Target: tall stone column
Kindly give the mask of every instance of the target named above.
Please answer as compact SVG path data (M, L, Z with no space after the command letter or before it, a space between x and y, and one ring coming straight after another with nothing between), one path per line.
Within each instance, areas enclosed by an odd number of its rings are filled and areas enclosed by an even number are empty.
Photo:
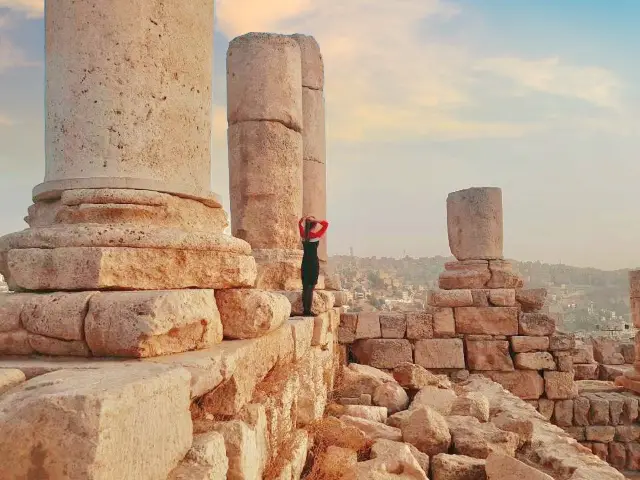
M263 33L251 33L231 40L227 56L228 136L232 234L250 243L258 265L257 287L272 290L297 290L301 288L300 265L302 255L297 223L302 214L303 192L303 113L301 70L301 52L298 43L289 36Z
M616 384L621 385L634 392L640 394L640 332L635 335L635 356L634 369L623 376L616 379ZM634 327L640 329L640 270L634 270L629 272L630 305L631 317Z
M210 191L210 156L213 1L163 2L156 0L87 2L68 0L47 0L46 5L46 180L34 189L34 202L26 220L31 228L0 237L0 269L11 289L23 292L58 292L50 294L22 293L4 297L0 306L0 338L0 354L17 354L151 356L207 347L222 340L222 327L213 289L252 287L257 273L248 243L222 234L229 222L216 194Z

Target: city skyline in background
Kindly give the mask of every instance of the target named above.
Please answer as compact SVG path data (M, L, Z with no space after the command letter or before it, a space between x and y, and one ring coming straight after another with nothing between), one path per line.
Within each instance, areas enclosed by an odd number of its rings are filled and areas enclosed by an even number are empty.
M506 257L515 259L611 269L640 267L640 227L638 223L640 164L636 158L640 148L640 70L628 58L640 38L633 21L640 12L640 3L620 0L613 9L596 0L487 2L419 0L380 2L372 0L327 0L320 5L310 0L218 0L216 4L212 170L212 190L222 195L228 212L228 170L226 153L225 56L229 39L252 30L315 35L324 54L326 75L329 254L348 255L351 247L358 256L448 256L445 204L447 193L472 186L495 186L503 188ZM23 228L32 188L44 178L44 28L42 0L0 0L0 235Z

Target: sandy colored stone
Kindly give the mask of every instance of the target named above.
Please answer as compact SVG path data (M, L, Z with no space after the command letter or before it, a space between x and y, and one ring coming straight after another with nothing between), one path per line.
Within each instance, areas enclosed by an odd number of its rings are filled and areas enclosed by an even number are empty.
M592 441L597 442L608 443L613 441L615 436L615 426L599 426L601 425L593 426L586 426L586 437L587 441Z
M510 338L512 350L513 348L514 353L525 353L539 351L546 351L549 347L549 337L531 336L514 336Z
M355 336L355 340L378 338L382 337L380 323L379 314L374 312L361 312L357 314L357 324Z
M504 306L502 307L516 306L515 294L515 290L506 288L504 289L493 289L489 290L488 297L490 304L496 306Z
M468 366L470 370L482 371L486 370L493 371L511 371L515 369L509 351L509 341L495 341L489 340L487 341L469 341L466 343L467 349L467 358Z
M520 305L523 312L536 312L543 308L547 295L547 290L543 288L538 288L536 289L517 289L515 292L516 300Z
M196 197L210 195L212 93L213 5L208 2L196 2L189 8L174 4L158 10L153 2L134 4L123 2L114 13L111 5L70 2L45 7L48 55L46 59L46 157L45 182L34 189L34 198L59 196L61 191L74 188L129 188L161 191ZM95 41L99 38L108 55L96 55ZM148 25L142 35L140 21L143 17Z
M427 369L465 369L464 348L462 339L427 339L425 340L420 340L415 343L415 363Z
M5 394L0 400L0 424L4 434L0 440L0 456L13 459L3 472L9 478L27 478L30 474L42 479L44 472L51 478L87 479L130 478L148 479L165 478L189 450L192 440L192 425L189 410L189 375L185 370L148 365L102 369L99 376L91 371L60 371L40 376ZM32 462L35 457L41 458L37 463Z
M470 290L472 294L473 302L472 306L485 306L483 307L491 306L488 299L490 289L473 289Z
M540 413L547 421L551 421L554 412L555 402L552 400L540 398L539 403L538 410Z
M544 336L552 335L555 331L556 326L553 318L546 314L542 313L521 313L519 319L519 335Z
M28 340L29 344L34 351L40 354L54 356L79 357L91 357L91 352L87 344L81 340L62 340L30 333L28 335Z
M252 254L256 261L257 274L255 284L255 288L268 291L284 291L301 292L302 288L302 284L300 272L302 257L302 251L298 250L294 250L275 248L273 249L253 249ZM317 287L321 287L322 276L320 274Z
M311 312L314 316L317 316L328 311L333 308L334 298L331 292L320 290L314 290ZM280 291L279 293L288 299L291 305L291 315L300 316L303 314L302 296L302 291Z
M205 433L194 435L193 443L184 460L179 467L172 472L168 480L223 480L227 479L228 463L224 438L219 432L213 431Z
M456 393L450 389L440 388L433 386L428 386L421 389L414 397L409 408L411 411L424 406L428 406L444 416L450 415L451 410L457 398Z
M560 352L566 352L567 354L572 351L575 346L575 338L573 334L570 334L558 332L550 336L549 339L550 341L549 350L555 353Z
M407 339L414 340L433 338L433 315L426 312L407 312L406 315L407 328L406 335Z
M620 351L624 358L626 364L633 364L636 358L635 351L635 343L624 343L620 345Z
M372 449L371 455L372 459L370 460L358 463L346 472L340 478L344 480L382 480L395 478L405 480L428 480L425 472L413 454L409 445L398 442L388 442L393 443L392 447L385 445L380 448Z
M432 472L433 480L487 480L485 472L485 460L473 458L462 455L451 455L442 453L435 456L432 460Z
M361 418L381 423L385 423L387 419L387 411L386 407L361 405L344 405L341 410L344 415Z
M232 231L233 236L245 240L255 249L284 249L299 250L300 241L297 222L302 215L303 185L303 143L301 134L276 121L244 121L229 126L228 133ZM228 111L232 111L230 105Z
M346 344L353 343L356 339L356 333L358 322L358 314L354 313L342 313L340 316L340 323L338 329L338 341L342 344Z
M515 271L514 271L512 266L509 262L502 260L491 260L489 263L489 269L491 273L491 279L486 283L486 287L490 289L517 289L522 287L524 283L523 278Z
M585 426L589 425L589 419L590 403L589 398L583 396L579 396L574 399L573 404L573 424L580 426Z
M0 395L6 392L12 388L27 380L24 374L20 369L0 368Z
M439 275L439 280L438 284L440 289L447 290L470 289L481 289L485 288L491 277L491 272L489 271L488 266L484 269L464 269L446 270Z
M551 353L547 352L530 352L526 353L519 353L515 355L515 365L517 369L526 370L556 370L557 366Z
M451 193L447 196L447 223L450 249L452 253L458 260L503 258L503 228L502 193L500 188L486 188L472 188Z
M451 443L451 437L447 423L443 416L435 410L425 405L421 405L420 407L413 409L402 424L402 437L404 441L413 445L420 451L430 456L447 452Z
M629 282L630 298L640 298L640 269L636 270L629 270Z
M380 314L379 318L382 338L396 338L400 339L405 337L406 331L406 318L404 314Z
M227 422L219 422L214 427L216 432L223 435L228 463L227 479L241 480L261 477L266 461L266 450L261 437L265 428L264 408L257 423L254 427L240 420L234 420Z
M299 373L300 381L300 387L297 393L297 404L295 408L297 419L297 425L301 427L305 426L322 417L326 407L329 394L333 387L330 383L330 377L333 366L333 359L330 351L324 351L318 348L312 348L307 356L300 361L296 369Z
M166 291L132 292L101 292L91 297L85 325L86 340L93 355L104 356L149 357L205 348L220 342L222 338L222 326L213 290L172 290Z
M332 445L338 447L348 449L359 452L365 449L368 445L367 437L364 432L357 427L349 425L337 418L333 417L323 417L310 424L310 430L314 436L314 440L317 445L326 446Z
M426 477L426 472L429 472L429 467L430 461L429 456L420 451L411 444L398 442L384 439L378 439L373 445L371 449L371 459L384 459L403 458L407 460L407 463L411 463L411 472L405 472L409 474L415 473L419 475L418 470L411 460L407 452L414 458Z
M375 405L385 407L390 415L399 411L404 410L409 406L409 397L403 388L399 385L393 382L386 382L376 388L373 394L372 400Z
M28 293L6 293L0 295L0 334L3 333L19 330L22 328L21 318L21 314L25 305L35 295Z
M36 290L124 289L155 290L178 288L235 288L252 286L256 276L255 262L251 256L227 254L207 251L129 248L94 247L88 248L72 247L68 248L11 250L8 254L8 263L12 278L21 288Z
M624 356L620 353L620 349L617 341L613 339L603 338L596 339L593 339L593 353L595 360L599 363L609 365L621 365L625 363Z
M492 453L500 453L510 456L514 456L519 443L519 436L512 432L507 432L500 429L491 423L480 423L476 418L472 417L450 416L447 419L452 438L453 451L457 454L466 455L475 458L485 459Z
M555 402L554 415L554 424L563 427L569 427L573 425L574 409L574 404L573 400L560 400Z
M401 430L378 422L356 417L352 417L344 415L339 418L346 426L351 426L357 428L363 432L369 440L385 439L397 441L402 441L403 435Z
M29 333L25 330L21 329L8 332L0 332L0 355L28 355L35 352L34 351L29 342Z
M232 39L227 52L227 99L228 103L227 118L230 125L250 121L268 121L281 123L288 128L300 132L302 128L302 76L301 50L297 41L289 36L267 33L249 33Z
M470 290L430 290L428 294L427 302L429 306L440 307L461 307L473 305L473 298Z
M530 371L516 371L512 372L483 372L483 374L500 384L507 390L522 399L529 400L534 400L539 398L544 392L544 383L543 379L538 372Z
M459 307L454 310L456 325L456 332L464 334L518 335L518 312L516 307Z
M468 392L456 398L451 408L450 415L465 416L469 416L474 417L481 422L485 422L489 421L490 407L488 399L481 392Z
M344 472L353 467L357 462L357 452L353 449L330 445L319 457L314 464L312 472L319 472L318 476L325 476L328 478L340 478Z
M215 298L221 321L225 338L234 339L243 339L259 337L280 327L289 317L291 313L291 304L285 295L253 289L227 289L215 291Z
M492 453L486 458L486 470L487 480L554 480L552 477L540 471L535 469L512 457L507 455Z
M555 400L564 399L568 399L576 397L578 395L578 391L574 381L574 374L569 372L562 372L544 371L545 389L547 398Z
M575 380L594 380L598 378L598 363L592 364L574 364L573 367L575 374Z
M80 292L74 293L58 292L50 294L39 295L35 294L28 297L22 311L22 321L25 328L32 333L64 340L84 340L84 323L90 299L96 292Z
M423 367L422 366L407 362L399 365L393 370L393 377L402 387L414 390L418 390L427 386L431 385L435 386L439 385L440 381L437 377Z
M436 308L432 315L433 317L433 333L436 338L441 338L452 337L456 335L455 326L455 320L452 308Z
M514 433L519 436L519 448L532 441L534 427L531 419L511 412L505 411L496 414L491 418L491 422L497 427L502 430Z
M366 364L376 368L385 368L392 369L405 362L413 362L413 355L411 343L407 340L403 339L369 339L367 340L359 340L352 345L351 351L359 363Z
M365 365L352 364L342 369L342 381L338 388L338 393L344 397L355 397L363 394L372 396L376 388L386 382L395 382L395 379L390 375L375 368Z

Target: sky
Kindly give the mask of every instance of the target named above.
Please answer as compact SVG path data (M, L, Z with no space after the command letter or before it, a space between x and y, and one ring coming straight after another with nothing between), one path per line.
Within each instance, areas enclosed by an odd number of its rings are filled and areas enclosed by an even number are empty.
M228 177L226 135L225 53L231 38L252 31L309 34L318 40L325 60L327 124L327 186L330 254L348 254L351 246L356 256L424 256L449 255L446 226L446 194L469 187L495 186L503 188L505 256L516 259L611 269L640 267L640 65L635 59L640 37L635 20L640 14L640 2L633 0L485 0L268 0L217 0L214 44L212 190L221 194L228 209ZM23 229L32 188L44 178L44 29L42 0L0 0L0 234Z

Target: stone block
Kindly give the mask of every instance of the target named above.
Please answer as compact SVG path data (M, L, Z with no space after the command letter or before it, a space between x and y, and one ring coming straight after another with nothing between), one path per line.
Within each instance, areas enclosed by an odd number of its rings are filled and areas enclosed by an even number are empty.
M23 329L6 332L0 332L0 355L28 355L34 353L34 351L29 342L29 333Z
M222 338L222 325L212 290L169 290L171 291L128 292L101 292L91 297L85 324L86 341L94 355L104 356L149 357L206 348L220 342Z
M340 316L340 324L338 328L338 341L342 344L346 344L353 343L356 339L356 334L358 322L358 314L352 313L342 313Z
M426 339L415 342L415 363L427 369L464 369L465 365L464 348L462 339Z
M560 352L555 352L554 356L557 366L557 370L565 372L574 372L573 362L573 358L570 351L564 351Z
M389 414L394 414L400 411L404 411L409 405L409 397L403 388L395 382L386 382L376 388L372 398L374 405L380 406L386 408Z
M552 335L555 331L556 326L555 323L555 319L544 313L521 313L519 319L519 331L520 335L539 336L545 336Z
M571 334L557 333L549 336L550 342L549 350L555 352L560 352L558 351L567 352L572 351L575 345L575 337Z
M480 392L469 392L461 395L456 398L451 408L450 415L459 416L470 416L476 418L481 422L485 422L489 421L490 411L490 406L488 398Z
M486 307L491 306L488 299L489 295L489 289L472 289L471 292L473 300L472 306L481 306Z
M404 388L415 390L419 390L430 385L434 386L440 384L440 379L422 366L411 363L404 363L395 368L393 374L394 379Z
M513 372L481 372L487 377L500 384L514 395L519 397L524 400L537 400L544 392L544 381L542 377L538 372L530 371L515 371Z
M519 434L502 430L497 427L492 423L482 423L473 417L451 416L447 418L452 438L453 452L457 454L466 455L471 457L485 459L492 453L501 453L510 456L514 456L520 440Z
M600 442L604 443L608 443L613 441L615 436L615 427L611 426L599 426L593 425L586 427L586 437L587 441Z
M297 362L304 357L309 352L314 334L315 324L315 318L309 317L293 317L287 322L291 327L293 339L294 353L294 358Z
M581 396L575 398L574 403L574 421L575 425L582 426L588 426L589 424L590 400L586 397Z
M30 333L28 335L28 341L32 349L39 354L51 356L80 357L91 357L91 352L87 344L81 340L63 340Z
M634 395L630 394L629 395L625 394L625 396L622 417L622 421L625 423L632 423L636 421L638 417L638 407L639 401Z
M411 340L417 340L433 338L433 314L426 312L407 312L406 314L407 330L406 337Z
M523 279L518 273L514 271L512 266L509 262L502 260L491 260L489 263L489 267L491 274L490 280L486 283L486 287L493 289L512 289L521 288L524 283Z
M455 336L455 322L453 310L452 308L446 308L436 308L432 314L433 320L433 333L436 338L446 338Z
M566 427L564 428L569 434L573 438L577 441L582 442L586 441L585 431L585 427L579 426L575 427Z
M486 472L488 480L554 480L552 477L510 456L497 453L491 453L486 460Z
M585 343L581 341L576 341L573 352L572 350L574 364L591 364L595 363L593 351L593 345Z
M312 315L317 316L330 310L334 305L334 298L332 293L324 290L315 290L313 295L311 311ZM291 305L291 315L298 316L303 315L302 292L300 291L285 291L287 290L278 292L279 293L288 299Z
M431 306L436 307L448 307L446 308L456 307L473 306L473 298L470 290L432 290L428 292L427 304Z
M589 417L589 423L592 425L602 425L606 426L609 425L610 419L610 411L608 399L595 394L589 394L584 396L588 399L590 404Z
M499 188L472 188L451 193L447 196L447 220L449 244L452 253L458 260L477 259L490 259L503 258L503 228L502 193Z
M79 292L75 293L57 292L58 293L40 295L36 294L27 296L22 312L22 323L29 332L62 340L84 340L84 323L88 308L89 300L96 292Z
M538 402L538 411L547 421L551 421L554 413L555 407L555 401L543 398L540 398Z
M608 461L608 446L607 444L598 442L594 442L593 444L592 442L592 450L593 454L600 458L602 460L606 462Z
M186 463L200 467L204 473L202 479L224 480L227 478L228 462L224 438L219 432L213 431L194 435L193 441L192 445L185 458ZM180 472L173 471L173 476L168 480L190 480L190 476L180 477Z
M311 346L323 346L327 345L330 339L330 320L329 311L322 314L314 317L314 327L312 337Z
M528 370L556 370L557 367L553 357L549 352L531 352L527 353L519 353L515 355L515 365L517 369Z
M126 478L147 479L166 478L171 470L178 465L192 444L192 425L189 409L189 373L185 370L153 365L137 365L126 367L103 368L98 376L94 371L61 371L47 374L33 379L5 394L0 400L0 424L3 434L0 440L0 457L13 459L2 468L5 478L26 478L30 475L41 478L45 473L50 478ZM34 452L39 452L39 467L33 465Z
M287 321L291 313L291 304L286 296L254 289L227 289L215 291L215 298L222 324L224 337L230 339L246 339L262 336L278 328Z
M302 288L302 284L300 272L302 257L302 251L282 248L263 248L265 249L253 248L252 253L256 263L256 273L255 288L268 291L282 291L301 292ZM278 229L273 235L274 237L286 227L283 225L276 225L272 228ZM319 275L317 288L322 288L322 275ZM290 231L287 235L293 235ZM283 235L283 239L288 237ZM259 215L258 211L255 215ZM292 238L289 242L293 242Z
M427 406L422 406L413 409L402 424L401 438L415 447L420 451L430 456L436 455L440 453L446 453L450 447L452 438L445 418L439 413L433 409Z
M555 400L568 399L575 398L578 394L577 386L574 381L574 373L562 372L544 371L545 389L547 398Z
M515 292L517 302L520 306L523 312L529 313L536 312L543 308L547 297L547 290L543 288L539 288L535 289L517 289Z
M616 429L615 438L616 441L625 443L637 441L640 437L640 425L619 425L614 428Z
M515 289L490 289L488 295L488 299L490 304L494 306L503 307L507 307L516 306L515 293Z
M26 380L25 374L21 370L17 369L4 368L0 368L0 395L4 393L14 387L20 384Z
M554 424L563 427L569 427L573 425L574 407L574 400L560 400L555 402L554 415Z
M633 471L640 470L640 443L636 442L624 444L626 448L627 464L627 469Z
M620 345L620 349L623 356L626 364L634 364L636 356L635 355L635 343L624 343Z
M599 368L598 364L576 364L574 363L573 367L575 374L575 380L597 380L599 377L598 368Z
M617 341L613 339L603 338L596 339L593 339L593 352L595 361L602 364L613 365L622 365L625 363L624 358L620 351L619 345Z
M374 312L359 312L356 331L355 340L379 338L382 337L380 323L379 314Z
M380 314L379 318L382 337L385 338L404 338L406 333L406 319L404 314Z
M626 468L626 449L624 444L616 442L610 442L609 445L609 451L608 462L614 467L620 470Z
M622 422L622 418L624 406L624 396L618 394L612 394L606 395L608 399L609 403L610 415L610 425L618 425ZM602 394L603 397L606 394Z
M364 432L367 438L372 441L380 439L385 439L395 441L402 441L402 434L400 429L377 422L356 417L351 417L343 415L339 418L345 425L355 427Z
M476 269L468 269L464 270L460 269L452 270L446 270L439 275L439 288L444 290L473 289L483 289L491 278L491 274L487 264L486 268L482 270Z
M457 333L468 334L509 335L518 335L518 315L517 308L513 307L460 307L454 309L454 313Z
M359 362L377 368L385 368L392 369L405 362L413 362L413 356L411 344L408 340L400 339L370 339L366 340L360 340L353 344L352 348L352 352Z
M486 480L485 465L486 461L482 459L478 459L461 455L451 455L442 453L437 455L432 459L431 464L432 478L435 480Z
M21 316L24 307L35 294L25 293L8 293L0 295L0 334L15 331L22 329Z
M514 365L509 352L509 341L466 341L468 369L478 371L510 371L514 370Z
M549 347L549 337L529 336L513 336L510 340L514 353L525 353L539 351L547 351Z
M196 288L213 289L252 287L256 277L256 266L252 256L207 250L185 250L157 248L87 247L64 247L47 249L34 248L8 251L8 266L12 280L21 288L29 290L94 290L117 289L155 290Z

